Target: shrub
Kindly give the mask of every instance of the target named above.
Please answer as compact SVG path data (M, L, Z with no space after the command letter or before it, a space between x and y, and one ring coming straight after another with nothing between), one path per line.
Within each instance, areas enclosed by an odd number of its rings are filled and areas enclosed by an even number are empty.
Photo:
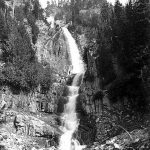
M11 26L9 26L10 30L10 33L8 41L4 48L2 50L2 54L1 59L5 64L3 69L2 70L0 78L1 85L5 85L9 86L13 93L18 94L22 91L26 93L32 92L35 89L40 85L41 85L43 93L49 90L50 87L52 83L52 73L51 69L48 65L44 68L42 64L38 62L37 58L36 58L34 49L32 47L30 40L30 38L23 23L21 21L19 25L18 24L18 23L13 20L8 20L11 22Z

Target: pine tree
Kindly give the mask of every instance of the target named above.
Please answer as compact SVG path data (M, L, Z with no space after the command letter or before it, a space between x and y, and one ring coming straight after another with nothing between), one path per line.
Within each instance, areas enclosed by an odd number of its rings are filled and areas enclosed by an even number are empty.
M34 3L34 7L32 11L32 13L35 17L36 20L40 19L39 18L40 7L39 0L35 0Z
M4 0L0 0L0 9L4 10L6 8Z
M97 42L98 46L97 53L99 56L96 60L99 77L101 81L101 85L100 86L102 89L115 78L115 76L112 63L111 46L111 38L112 34L111 27L111 18L112 12L111 8L106 1L103 1L101 5L101 11L100 15L98 19L97 36Z
M122 70L120 76L116 78L110 87L109 91L111 96L115 95L114 97L119 97L120 99L125 96L129 98L128 99L132 104L133 107L139 110L146 110L145 107L145 96L146 96L141 73L143 68L146 63L145 55L149 52L147 47L149 38L148 37L148 28L149 24L147 19L148 17L148 8L147 10L148 3L145 1L140 0L135 3L130 2L126 5L125 9L121 9L122 6L117 1L114 11L114 20L112 25L113 29L113 55L116 56L117 60L117 64L119 65L121 70ZM119 96L118 94L116 95L116 91L119 91Z

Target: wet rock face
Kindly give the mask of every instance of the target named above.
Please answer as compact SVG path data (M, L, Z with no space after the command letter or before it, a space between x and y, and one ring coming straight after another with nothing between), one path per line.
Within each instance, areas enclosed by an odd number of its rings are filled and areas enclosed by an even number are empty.
M71 74L68 78L66 82L67 87L68 86L72 86L74 78L76 74ZM82 82L83 74L80 74L79 78L77 82L77 85L75 86L80 86Z
M75 136L80 142L80 143L84 144L88 144L94 142L96 133L95 118L93 118L87 114L86 110L82 102L83 98L84 98L82 94L79 94L78 98L77 96L76 106L76 110L78 117L79 121L80 119L80 124L78 128L78 131ZM59 99L57 112L60 116L62 112L63 114L65 104L68 102L68 97L66 96L64 97L62 97ZM61 121L59 118L58 122L60 123Z
M70 93L69 89L72 84L73 80L75 76L75 74L71 74L73 75L69 76L67 81L66 82L66 87L65 85L63 91L62 96L60 96L59 100L58 98L57 109L57 113L59 114L63 113L64 109L64 105L67 104L69 96L68 98L69 95L70 97ZM76 111L77 113L84 114L84 109L82 108L82 104L80 99L82 98L78 98L78 97L82 97L80 96L79 95L77 98L77 102ZM81 83L82 77L84 75L80 75L78 83L79 84Z
M84 104L84 100L85 102L86 100L83 93L80 93L77 98L76 103L76 112L80 121L80 125L79 126L78 131L75 135L75 136L80 142L80 143L84 144L88 144L94 142L96 133L95 119L90 117L89 116L87 113L86 108ZM67 82L67 86L64 87L63 93L61 97L59 98L57 108L57 112L60 116L64 111L64 107L66 103L67 104L68 101L69 89L71 85L75 75L74 74L69 77ZM84 75L80 75L79 79L78 84L80 84L82 80L82 76ZM61 121L61 117L58 121L60 123Z
M63 92L62 96L65 97L69 95L69 87L67 86L65 86Z
M74 78L76 74L70 74L72 75L68 76L66 83L67 86L71 86Z
M68 97L60 97L58 101L57 108L57 114L62 115L60 114L64 112L64 108L65 104L67 104L68 101Z
M82 97L82 102L84 106L86 111L88 114L92 114L96 113L94 110L94 102L92 100L93 96L99 89L98 82L99 84L98 78L95 78L93 82L91 82L87 81L82 83L80 87L80 91L79 89L81 96L82 94L83 99Z
M76 111L78 115L79 121L80 119L80 124L78 128L77 139L81 142L79 143L84 144L88 145L91 144L95 141L96 129L96 118L93 117L95 116L90 115L86 112L85 105L84 107L83 100L84 96L81 94L79 94L79 96L77 98Z

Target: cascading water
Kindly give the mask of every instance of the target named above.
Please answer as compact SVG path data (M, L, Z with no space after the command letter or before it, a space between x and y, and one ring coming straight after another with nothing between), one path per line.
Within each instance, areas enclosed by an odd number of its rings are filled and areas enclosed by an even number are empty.
M84 73L84 67L82 59L81 59L79 51L76 43L74 39L70 33L67 28L63 27L62 29L64 33L65 37L67 41L70 52L70 54L72 65L72 73L76 75L75 76L72 83L72 86L68 86L69 92L68 98L68 102L65 106L64 108L64 112L62 115L62 126L64 134L60 137L59 149L62 150L81 150L86 147L85 146L81 146L79 142L75 139L74 140L73 135L78 128L79 122L76 111L76 99L78 95L79 86L81 82L80 78L81 79Z
M80 55L78 47L74 39L70 33L67 28L63 27L62 29L66 38L70 52L70 54L72 65L73 66L72 73L76 74L80 73L78 74L84 73L84 67L83 62Z

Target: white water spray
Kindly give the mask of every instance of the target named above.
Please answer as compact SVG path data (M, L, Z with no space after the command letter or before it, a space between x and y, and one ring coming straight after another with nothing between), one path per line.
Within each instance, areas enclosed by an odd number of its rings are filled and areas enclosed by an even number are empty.
M80 55L78 47L74 39L70 33L67 28L63 27L62 29L67 40L68 46L70 51L70 55L72 63L73 69L72 68L72 73L77 74L79 73L80 74L84 72L84 67L83 62Z
M77 131L79 123L79 121L77 117L76 108L76 99L78 95L79 86L78 86L81 82L80 78L81 79L84 73L84 67L83 62L80 55L77 45L74 39L70 33L67 28L63 27L62 29L64 33L65 37L67 41L70 52L70 54L73 70L72 68L72 73L75 74L76 74L73 80L72 85L73 86L68 86L69 92L68 99L68 103L65 105L64 112L62 115L63 121L62 126L64 134L60 137L59 149L62 150L81 150L86 147L85 146L81 146L79 142L75 139L73 138L73 134Z
M51 23L51 28L54 28L54 21L55 23L54 16L52 15L48 17L47 18L48 23Z

